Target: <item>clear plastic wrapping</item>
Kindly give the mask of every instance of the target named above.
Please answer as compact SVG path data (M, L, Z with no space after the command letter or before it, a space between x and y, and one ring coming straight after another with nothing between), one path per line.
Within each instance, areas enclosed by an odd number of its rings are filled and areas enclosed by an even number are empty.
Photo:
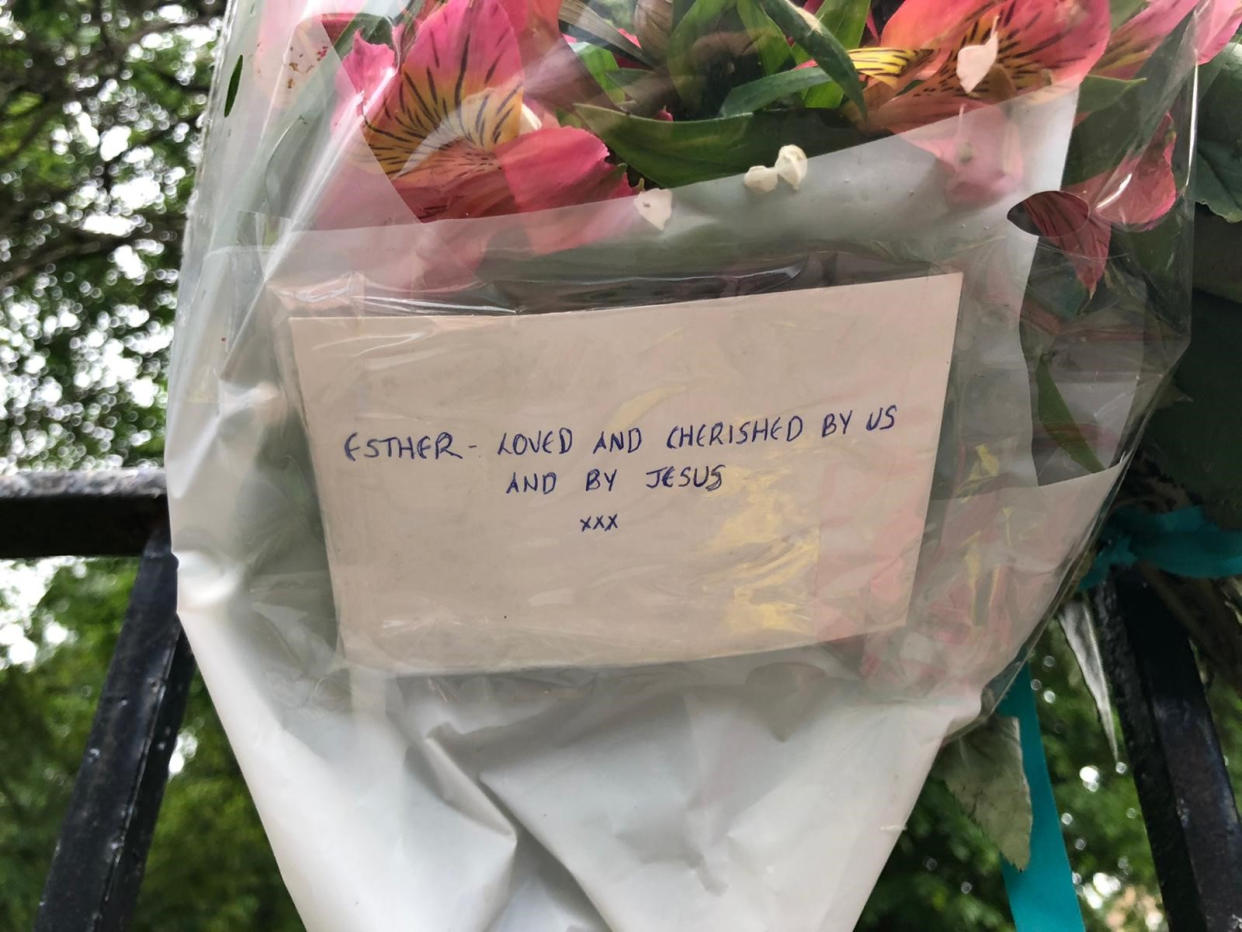
M1185 336L1188 277L1186 184L1193 66L1228 25L1215 5L1155 2L1111 25L1107 2L907 2L883 25L861 4L717 3L560 6L516 0L320 9L313 1L232 6L182 274L167 457L181 615L302 917L311 929L848 929L856 919L942 740L989 707L1074 572Z

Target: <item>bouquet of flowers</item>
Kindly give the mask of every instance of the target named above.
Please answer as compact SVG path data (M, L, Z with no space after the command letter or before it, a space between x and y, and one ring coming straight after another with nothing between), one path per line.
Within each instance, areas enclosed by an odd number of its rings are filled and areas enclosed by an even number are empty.
M942 741L986 709L1065 590L1186 337L1192 75L1237 29L1242 9L1228 0L806 0L384 0L344 9L310 0L232 4L182 270L167 457L182 619L308 928L847 929L854 923Z

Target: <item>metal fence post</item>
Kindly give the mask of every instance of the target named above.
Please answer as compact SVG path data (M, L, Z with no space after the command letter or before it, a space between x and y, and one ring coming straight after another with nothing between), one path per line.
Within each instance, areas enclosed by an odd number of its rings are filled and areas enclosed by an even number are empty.
M1166 914L1171 932L1224 932L1242 929L1242 827L1209 707L1206 702L1197 664L1183 629L1137 570L1129 570L1115 575L1093 593L1102 652L1120 717L1145 820Z
M180 723L194 667L191 652L176 616L176 566L165 521L152 534L143 553L126 617L113 654L88 741L39 906L35 932L110 932L126 928L134 909Z

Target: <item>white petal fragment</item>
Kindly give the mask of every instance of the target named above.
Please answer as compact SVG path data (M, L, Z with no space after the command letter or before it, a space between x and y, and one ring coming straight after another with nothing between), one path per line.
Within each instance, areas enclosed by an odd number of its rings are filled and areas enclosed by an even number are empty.
M956 71L958 79L966 93L971 93L991 70L996 61L999 47L999 35L994 25L988 40L981 45L963 46L957 53Z
M796 191L805 179L808 172L808 157L800 147L791 144L783 146L779 151L774 171Z
M519 135L524 134L538 130L542 127L542 122L539 116L527 105L523 104L521 108L519 123Z
M748 169L744 177L744 184L750 190L760 193L769 193L775 189L779 181L779 175L777 169L760 165L755 165Z
M634 201L635 209L642 218L658 230L663 231L672 213L672 191L667 189L650 189L642 192L636 196Z

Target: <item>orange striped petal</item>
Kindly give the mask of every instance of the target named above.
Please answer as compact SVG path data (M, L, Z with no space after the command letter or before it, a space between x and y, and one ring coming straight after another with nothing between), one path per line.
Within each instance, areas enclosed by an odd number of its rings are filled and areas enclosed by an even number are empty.
M997 8L995 16L978 21L975 29L964 37L960 45L981 44L989 39L993 29L1000 35L996 62L1017 88L1021 89L1057 81L1078 79L1090 71L1105 49L1109 37L1110 17L1108 0L1010 0Z
M961 44L961 35L986 18L990 21L996 10L1003 5L1003 0L905 0L892 15L882 30L880 45L906 48L927 47L943 48Z
M391 180L395 188L420 220L459 219L547 209L610 199L632 193L621 168L608 162L608 150L596 136L577 128L557 127L525 133L489 151L462 140L435 153L414 170Z
M1137 14L1119 26L1112 36L1095 69L1097 74L1120 79L1131 79L1151 54L1182 20L1196 9L1197 0L1155 0Z
M875 116L874 125L898 131L958 114L962 109L1006 99L1017 93L1056 82L1080 79L1093 67L1105 49L1109 35L1109 0L1006 0L1000 3L974 5L985 12L956 34L948 55L941 60L934 73L885 104ZM994 40L996 44L996 57L992 69L967 93L958 75L957 56L962 48L983 45ZM902 20L896 33L902 39L913 27L913 23ZM928 20L929 33L941 26L944 16L939 15ZM915 0L918 8L928 6L928 0ZM906 12L912 5L908 0L898 12ZM886 27L883 38L887 43L891 31ZM935 40L936 36L927 36L922 45Z
M1164 39L1189 15L1195 14L1195 42L1197 63L1204 64L1222 50L1236 32L1242 20L1242 0L1154 0L1142 10L1117 28L1095 70L1097 74L1122 79L1132 78Z
M416 170L391 179L394 188L417 217L424 222L446 219L459 219L510 213L517 209L507 182L494 153L463 140L440 149L421 162Z
M521 64L513 29L499 0L449 0L424 21L396 76L388 82L378 100L368 105L364 136L385 173L394 178L416 171L436 154L465 143L486 152L518 136L523 98Z

